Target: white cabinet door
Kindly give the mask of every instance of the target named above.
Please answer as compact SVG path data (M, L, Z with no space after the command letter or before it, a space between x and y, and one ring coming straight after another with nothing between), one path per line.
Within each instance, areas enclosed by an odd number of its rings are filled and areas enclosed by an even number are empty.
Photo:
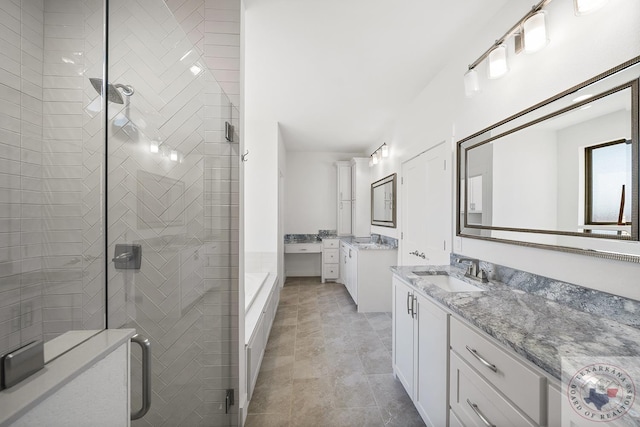
M350 235L352 231L352 201L338 201L338 214L337 235Z
M350 289L350 293L357 306L358 302L358 251L350 248L349 251L349 262L348 260L349 268L349 275Z
M414 319L411 313L411 309L413 293L411 288L398 279L393 278L393 299L394 303L393 312L393 358L394 372L405 388L410 397L413 398L414 392Z
M445 368L448 363L448 314L426 298L420 295L416 295L417 301L417 318L415 331L416 355L415 367L416 373L416 386L414 400L416 407L428 426L447 426L447 416L449 408L448 401L448 372Z
M338 200L345 200L349 201L352 200L352 170L349 162L344 162L347 164L338 164Z
M450 248L449 237L451 210L451 201L448 195L451 191L451 180L449 175L450 151L447 144L443 143L429 150L415 158L403 164L402 169L401 187L402 195L402 234L403 238L400 243L402 265L448 264ZM424 258L409 253L416 251L420 254L424 254Z

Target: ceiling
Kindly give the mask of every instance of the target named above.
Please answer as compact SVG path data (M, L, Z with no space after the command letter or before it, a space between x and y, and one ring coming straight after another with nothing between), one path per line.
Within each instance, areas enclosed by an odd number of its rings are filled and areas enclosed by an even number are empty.
M245 116L248 121L255 119L279 122L282 135L288 150L307 151L361 152L381 142L383 131L442 68L471 34L476 34L507 0L283 0L245 0ZM506 29L497 29L496 38Z

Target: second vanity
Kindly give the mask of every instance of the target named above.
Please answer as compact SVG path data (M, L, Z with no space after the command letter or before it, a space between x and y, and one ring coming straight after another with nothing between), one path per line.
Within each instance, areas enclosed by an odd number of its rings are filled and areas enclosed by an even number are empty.
M340 239L339 269L340 273L339 281L343 283L357 306L358 312L390 312L392 305L389 296L391 292L391 274L389 267L397 263L397 246L392 243L378 241L378 237L366 240L355 238L344 238Z
M561 383L564 358L583 360L585 365L607 361L611 355L622 363L631 375L640 374L637 362L628 362L640 354L640 330L611 319L577 310L497 281L485 283L467 278L464 270L453 266L404 267L393 267L393 369L428 426L558 426L573 422L580 426L584 419L568 405L567 389ZM630 413L638 414L638 408L634 406ZM576 370L584 367L578 364Z

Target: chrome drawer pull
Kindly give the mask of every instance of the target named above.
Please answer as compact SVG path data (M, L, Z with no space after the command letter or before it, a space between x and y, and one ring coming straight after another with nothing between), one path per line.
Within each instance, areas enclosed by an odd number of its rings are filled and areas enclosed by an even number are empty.
M488 368L495 372L497 372L497 367L493 364L490 363L479 355L476 350L469 347L470 346L465 346L467 350L483 364Z
M482 413L479 409L477 405L473 403L468 399L466 399L467 402L474 412L482 421L487 427L497 427L489 421Z
M407 292L407 299L406 303L407 307L407 314L411 314L411 311L409 303L411 297L411 293L409 292Z

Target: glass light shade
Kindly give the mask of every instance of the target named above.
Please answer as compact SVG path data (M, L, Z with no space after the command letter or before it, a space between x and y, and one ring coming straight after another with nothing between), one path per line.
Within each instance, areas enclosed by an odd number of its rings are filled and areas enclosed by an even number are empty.
M588 14L597 10L603 7L609 0L574 0L574 7L576 15L580 16Z
M154 141L151 141L149 147L149 151L152 153L158 153L159 151L159 146L158 142Z
M524 43L524 51L527 53L532 53L540 50L548 44L549 40L546 25L546 15L544 11L539 11L534 14L524 21L523 25Z
M178 161L178 152L176 150L172 150L170 153L170 160L176 162L174 161Z
M376 151L372 156L372 161L373 165L377 165L379 161L378 156L378 152Z
M372 167L373 165L373 156L370 156L369 163L369 167Z
M478 75L477 71L474 69L469 69L464 75L465 96L470 97L479 92L480 90Z
M506 46L503 43L491 51L488 57L489 62L488 67L488 77L491 79L496 79L506 74L509 70L507 60Z
M386 144L386 143L382 145L381 150L381 154L383 158L387 158L389 155L389 148Z

